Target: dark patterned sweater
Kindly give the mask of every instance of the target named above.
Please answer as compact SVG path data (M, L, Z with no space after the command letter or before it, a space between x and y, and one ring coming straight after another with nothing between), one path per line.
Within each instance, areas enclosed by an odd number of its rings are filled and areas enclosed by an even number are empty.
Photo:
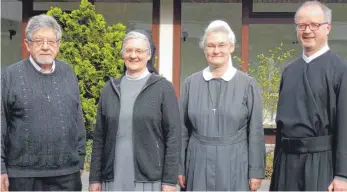
M2 99L1 108L1 173L8 173L9 177L44 177L64 175L76 172L83 168L85 152L85 129L80 102L77 80L72 69L65 63L56 59L56 68L52 73L47 74L37 71L28 59L9 66L3 73L1 80L1 95Z

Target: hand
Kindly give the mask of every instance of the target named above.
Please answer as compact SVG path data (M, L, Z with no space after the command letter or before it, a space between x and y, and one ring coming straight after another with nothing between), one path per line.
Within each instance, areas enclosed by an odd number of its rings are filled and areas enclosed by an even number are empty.
M90 184L89 187L89 191L92 192L101 192L102 188L102 184L100 183L93 183L95 184Z
M184 175L178 175L178 183L181 188L185 188L185 179L186 179Z
M339 180L340 179L334 179L330 185L329 184L328 190L329 192L336 191L347 191L347 182Z
M261 184L261 181L263 180L255 178L251 178L250 180L249 178L249 187L251 191L255 191L259 189Z
M1 192L8 192L9 182L8 178L8 174L1 174Z
M166 185L162 185L162 191L166 192L169 191L176 191L176 186Z
M83 173L83 169L80 169L80 175L84 174Z

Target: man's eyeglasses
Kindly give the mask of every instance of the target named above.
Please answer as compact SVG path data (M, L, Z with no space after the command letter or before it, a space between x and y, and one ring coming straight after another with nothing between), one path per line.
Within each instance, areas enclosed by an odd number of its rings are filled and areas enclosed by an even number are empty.
M208 51L213 51L217 48L220 50L224 51L228 49L230 45L231 44L221 44L217 45L207 44L209 45L205 45L205 49Z
M321 26L327 24L329 24L329 22L326 22L322 23L310 23L308 24L304 23L300 23L295 25L297 30L300 31L305 31L307 26L308 27L310 27L308 28L312 31L317 31L320 27Z
M60 43L60 40L47 40L40 39L36 40L28 40L38 46L40 46L44 45L45 41L47 44L48 45L53 47L56 46Z

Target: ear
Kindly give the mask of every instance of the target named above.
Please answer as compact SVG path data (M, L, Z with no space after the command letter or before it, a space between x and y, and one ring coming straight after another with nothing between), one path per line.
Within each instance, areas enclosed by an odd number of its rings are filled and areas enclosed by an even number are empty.
M151 55L147 55L146 59L147 61L147 62L151 59Z
M230 51L230 53L233 53L235 49L235 44L231 44Z
M327 30L327 36L329 34L332 27L331 23L327 24L326 28Z
M24 41L24 43L26 47L28 52L30 53L30 47L29 42L26 38Z
M59 51L62 41L63 40L60 40L57 46L58 50Z

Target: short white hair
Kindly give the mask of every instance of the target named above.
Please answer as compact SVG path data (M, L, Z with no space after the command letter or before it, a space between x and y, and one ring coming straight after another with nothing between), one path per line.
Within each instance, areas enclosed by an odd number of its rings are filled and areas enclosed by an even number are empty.
M212 21L205 30L204 34L200 41L199 46L204 49L206 41L206 36L207 38L208 33L213 32L222 32L226 33L231 44L235 44L236 42L236 38L234 33L230 27L225 21L219 20L214 20L216 21Z
M147 36L134 30L129 32L128 32L123 39L123 42L121 50L121 54L123 55L125 51L125 43L127 40L134 39L143 39L147 44L147 51L148 55L152 55L151 49L151 45L148 38L147 37Z
M295 14L294 20L296 20L298 12L303 8L309 7L312 6L317 6L323 10L321 11L323 11L326 22L327 22L331 23L332 21L332 10L325 5L318 1L314 0L315 1L307 1L300 6L297 10Z
M32 40L32 34L39 29L44 28L49 28L54 30L55 31L57 40L60 40L62 37L62 31L61 26L60 26L55 18L51 16L44 14L39 14L41 15L34 16L29 20L25 30L27 40Z

